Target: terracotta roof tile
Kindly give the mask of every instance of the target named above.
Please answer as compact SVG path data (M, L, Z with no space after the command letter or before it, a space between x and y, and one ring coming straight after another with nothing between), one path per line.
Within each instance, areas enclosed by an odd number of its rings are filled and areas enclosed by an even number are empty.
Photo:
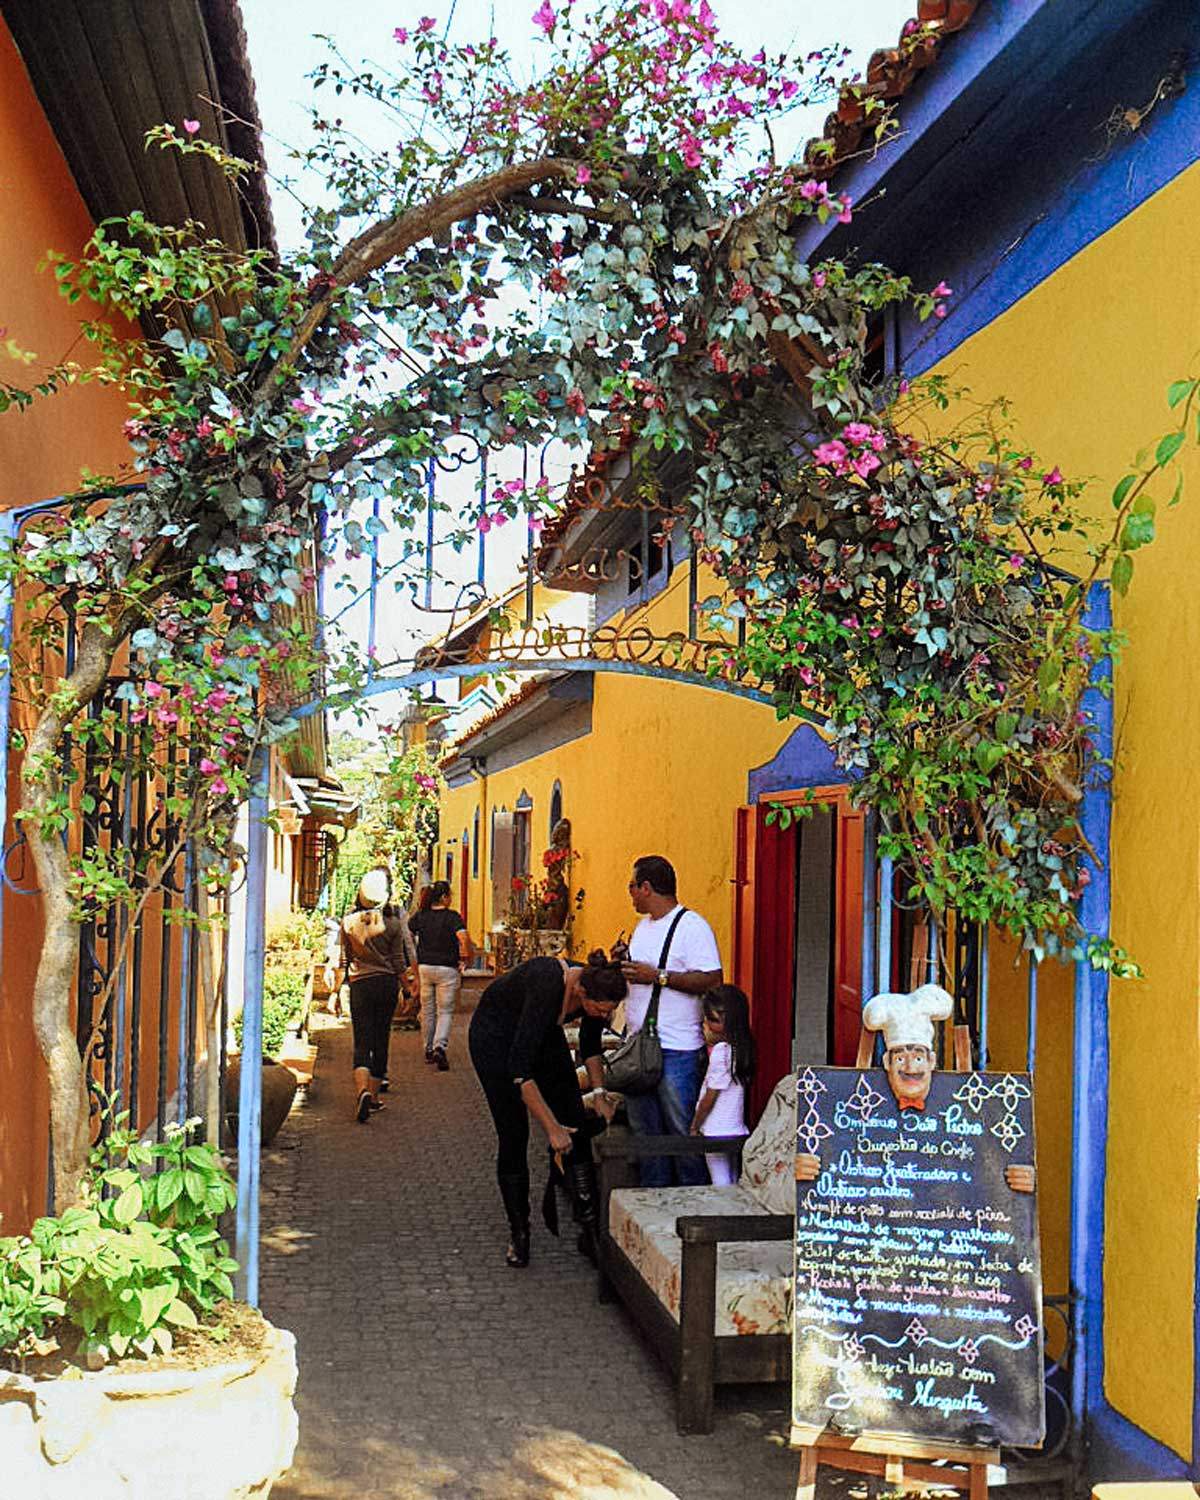
M864 79L849 80L841 86L836 107L826 119L822 133L808 141L802 158L805 175L826 179L851 157L876 143L875 128L868 116L867 100L895 101L905 94L919 75L934 62L948 39L968 25L982 0L918 0L918 15L904 24L896 46L877 49L869 58Z

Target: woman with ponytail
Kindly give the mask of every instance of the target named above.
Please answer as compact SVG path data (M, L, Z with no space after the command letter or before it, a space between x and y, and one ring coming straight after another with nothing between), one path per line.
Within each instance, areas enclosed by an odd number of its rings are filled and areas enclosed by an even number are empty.
M574 1063L562 1028L579 1017L580 1053L595 1091L596 1112L610 1119L615 1103L603 1091L602 1042L603 1028L627 990L621 968L597 950L584 966L545 956L528 960L494 981L481 996L469 1029L469 1051L494 1120L498 1140L497 1175L511 1234L505 1260L512 1267L525 1267L529 1260L530 1225L528 1147L530 1116L540 1125L574 1192L576 1216L587 1244L594 1240L597 1225L598 1197L584 1108Z

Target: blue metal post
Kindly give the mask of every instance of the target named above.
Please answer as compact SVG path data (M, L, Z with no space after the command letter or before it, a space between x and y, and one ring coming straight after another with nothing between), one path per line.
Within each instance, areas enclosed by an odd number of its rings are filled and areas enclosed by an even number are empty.
M249 812L243 988L243 1026L239 1098L238 1143L238 1194L235 1255L239 1263L237 1294L247 1303L257 1306L259 1267L259 1184L260 1174L262 1055L261 1046L263 977L265 953L265 901L267 874L267 767L260 761L248 805Z
M12 682L12 657L14 600L11 580L0 578L0 704L0 744L3 760L0 770L0 850L0 858L5 850L8 821L8 767ZM6 552L14 544L19 523L15 511L0 513L0 547ZM0 956L2 956L5 887L4 872L0 870Z
M488 461L488 452L485 445L480 451L480 510L481 516L486 513L487 503ZM478 533L478 547L477 580L480 585L485 587L486 555L486 536L482 527Z
M940 976L939 931L938 923L935 916L931 912L927 920L927 940L926 983L937 984Z
M181 968L179 992L178 1049L177 1068L176 1121L181 1126L189 1116L191 1102L188 1087L189 1011L188 999L195 948L195 929L193 924L185 921L181 936ZM189 840L185 853L185 867L182 909L185 913L194 911L195 889L194 850Z
M1035 1068L1037 1029L1038 979L1038 962L1035 955L1031 951L1029 958L1027 993L1027 1059L1026 1070L1032 1077Z
M432 608L433 577L434 527L435 487L435 460L431 454L427 464L426 542L424 608L428 610Z
M986 921L981 924L979 947L978 996L979 1066L981 1070L986 1070L989 1058L988 1041L989 948L990 927Z
M1076 963L1074 997L1073 1159L1071 1185L1071 1283L1077 1314L1075 1355L1072 1360L1072 1408L1077 1421L1086 1426L1103 1401L1103 1240L1109 1080L1108 979L1084 960ZM1083 707L1091 722L1094 760L1082 807L1081 825L1098 860L1078 906L1080 923L1087 935L1105 940L1109 934L1111 906L1110 874L1111 784L1103 763L1111 760L1113 749L1113 707L1111 698L1095 687L1085 695ZM1111 628L1111 598L1106 584L1092 585L1083 622L1091 630ZM1111 663L1106 659L1093 667L1092 683L1101 684L1111 677Z
M876 814L868 809L864 818L862 949L861 980L861 997L864 1008L875 992L875 913L877 880L876 839Z
M373 532L371 541L368 609L368 648L366 673L369 680L374 676L376 649L377 615L377 600L379 576L379 537L377 532ZM373 501L372 520L379 521L380 503L377 495Z

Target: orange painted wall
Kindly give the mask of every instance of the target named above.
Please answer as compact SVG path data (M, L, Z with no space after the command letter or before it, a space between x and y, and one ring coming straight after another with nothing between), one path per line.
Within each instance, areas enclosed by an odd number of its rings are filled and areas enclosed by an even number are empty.
M78 348L81 308L59 297L53 275L36 271L48 248L77 254L93 227L5 26L0 22L0 324L19 346L39 354L39 365L25 368L1 353L4 378L16 384L30 384L42 363L52 363ZM43 1208L45 1199L47 1094L44 1069L32 1033L30 1000L35 963L42 935L38 900L8 891L5 899L0 981L0 1230L17 1233ZM120 428L127 411L119 391L83 386L37 404L27 412L10 411L0 416L0 510L55 496L76 487L82 467L114 474L130 456ZM18 792L15 761L7 767L8 807L13 807ZM21 885L23 872L19 850L9 862L7 873ZM11 819L3 830L6 848L14 838Z
M42 368L74 352L82 360L79 333L83 304L70 304L58 295L53 273L36 269L50 248L77 255L94 227L30 84L21 59L4 24L0 20L0 283L3 287L0 322L17 345L40 356L37 364L26 368L0 353L5 379L22 386ZM9 411L0 418L0 508L35 502L76 488L82 467L114 474L130 457L120 428L126 414L124 399L115 389L90 386L70 390L36 404L25 412Z

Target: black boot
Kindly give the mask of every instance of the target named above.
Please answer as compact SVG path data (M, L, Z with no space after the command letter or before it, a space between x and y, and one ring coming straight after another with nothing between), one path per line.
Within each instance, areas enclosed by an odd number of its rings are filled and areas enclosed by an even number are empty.
M574 1201L574 1218L581 1228L577 1240L577 1249L593 1263L597 1264L599 1231L599 1190L594 1162L590 1158L571 1162L570 1177Z
M510 1267L523 1268L529 1264L530 1236L529 1178L527 1172L499 1175L498 1180L510 1228L511 1240L506 1252L506 1262Z

